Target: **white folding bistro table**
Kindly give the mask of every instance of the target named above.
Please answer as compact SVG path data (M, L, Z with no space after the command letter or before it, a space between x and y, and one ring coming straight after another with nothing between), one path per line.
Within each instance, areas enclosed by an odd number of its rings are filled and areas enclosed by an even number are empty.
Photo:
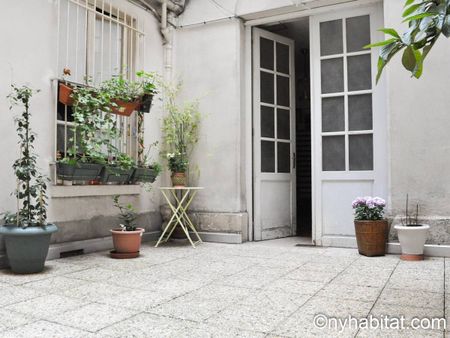
M155 247L158 247L160 243L167 242L175 229L179 225L183 230L192 246L195 248L197 244L202 243L202 241L187 213L189 207L198 191L205 189L202 187L159 187L160 190L167 202L172 212L172 215L156 244ZM190 235L190 231L196 236L197 240L194 242Z

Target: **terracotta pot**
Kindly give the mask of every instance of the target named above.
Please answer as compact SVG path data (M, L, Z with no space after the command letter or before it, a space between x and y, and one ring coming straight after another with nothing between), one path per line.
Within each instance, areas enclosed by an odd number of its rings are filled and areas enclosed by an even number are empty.
M186 186L186 174L184 173L172 173L171 179L172 181L172 185L175 187L182 187Z
M113 102L118 106L116 107L111 106L112 113L123 116L129 116L135 111L139 108L141 103L140 100L136 100L132 102L126 102L121 100L113 99L112 102Z
M370 256L368 257L377 256L385 256L387 234L388 236L388 222L385 220L365 220L363 221L357 220L354 221L355 226L355 230L357 242L358 250L361 255Z
M73 98L71 96L73 92L73 88L63 83L59 83L59 89L58 98L61 103L68 106L72 106L74 102Z
M114 247L115 248L115 252L120 253L135 253L140 251L141 242L142 234L146 231L142 228L138 228L134 231L123 231L120 229L116 229L110 230L112 234Z

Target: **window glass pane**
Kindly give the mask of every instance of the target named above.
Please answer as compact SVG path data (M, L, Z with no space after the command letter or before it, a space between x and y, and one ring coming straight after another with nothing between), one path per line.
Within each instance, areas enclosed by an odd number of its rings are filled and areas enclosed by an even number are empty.
M277 172L282 173L289 173L290 171L290 143L277 142Z
M322 136L322 171L345 171L345 136Z
M265 106L261 106L261 136L264 137L269 137L274 138L274 108Z
M274 75L263 71L261 71L260 88L261 102L270 103L274 104Z
M67 126L67 136L65 136L65 129L64 125L58 123L57 128L57 152L59 152L63 157L67 155L65 152L65 139L67 141L66 145L67 149L66 150L70 150L72 146L72 140L71 140L74 134L73 133L73 127L69 126ZM77 146L79 147L79 142L78 142ZM79 141L79 137L78 140Z
M289 74L289 67L290 69L289 60L289 46L284 44L278 43L277 42L276 47L277 72L281 72L287 74Z
M347 52L354 52L364 50L364 46L370 43L370 19L369 15L365 15L346 19L346 26L347 48Z
M343 40L342 25L342 21L340 18L339 20L329 21L320 23L320 46L321 56L323 56L335 54L339 54L343 53Z
M269 141L261 141L261 172L275 172L275 142Z
M321 60L321 81L322 93L330 93L343 92L344 90L343 62L343 58L337 58L333 59Z
M280 139L284 139L289 140L290 138L290 117L289 110L283 109L277 109L277 138Z
M263 38L260 38L260 67L272 70L274 70L274 41Z
M340 97L322 98L322 131L324 132L343 131L345 128L344 100L343 95Z
M372 134L367 134L365 135L349 135L349 165L350 169L355 171L360 170L373 170L373 138Z
M348 110L349 126L349 130L353 131L356 130L372 130L372 94L365 94L363 95L350 95L348 98Z
M348 91L364 90L371 89L371 54L365 54L367 55L350 56L347 58L348 62Z
M281 76L277 76L277 105L288 106L290 105L290 97L289 82L289 78L287 77Z

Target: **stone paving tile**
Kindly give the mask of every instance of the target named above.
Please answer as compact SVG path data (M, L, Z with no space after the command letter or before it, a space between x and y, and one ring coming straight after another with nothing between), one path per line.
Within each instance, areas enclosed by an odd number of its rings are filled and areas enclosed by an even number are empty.
M64 274L63 277L67 278L80 279L86 281L102 281L107 280L114 276L115 276L116 272L108 269L104 269L99 267L94 267L96 268L89 268L77 271Z
M311 297L308 295L302 295L298 294L279 291L257 291L251 293L245 298L239 301L239 304L244 306L257 308L258 307L264 307L276 310L281 312L285 311L286 312L293 313Z
M217 326L215 323L211 324L193 323L189 323L184 329L179 332L179 337L211 338L261 338L266 336L266 334L260 332L237 329L232 327L224 326Z
M36 321L36 319L28 315L23 314L9 310L4 309L0 309L0 334L1 336L1 332L7 330L11 329Z
M139 313L139 310L131 310L103 304L92 303L87 305L75 308L67 311L61 312L52 316L52 321L56 322L60 324L73 327L91 332L95 332L123 320L131 317Z
M20 302L38 297L43 295L44 293L43 291L30 289L31 288L27 288L20 286L9 286L0 288L0 307L3 306Z
M326 285L323 289L318 292L317 296L335 299L349 300L353 300L374 303L377 299L381 292L381 288L377 287L373 287L354 285L348 285L337 283L333 283Z
M429 292L425 291L402 289L392 289L386 288L382 292L378 302L384 304L389 304L415 307L424 308L429 308L442 309L444 305L444 299L443 294L439 293Z
M412 318L442 318L444 314L443 308L439 309L435 308L428 308L414 307L396 304L395 305L389 304L385 304L377 302L371 312L372 315L378 317L384 316L395 317L405 317L404 323L408 325L410 324Z
M306 281L299 281L291 279L286 278L282 278L277 280L263 288L265 290L290 292L300 294L308 295L312 295L319 291L326 283L322 282Z
M192 297L192 295L185 295L158 306L149 310L153 314L175 318L200 322L216 314L231 304L228 302L219 301L216 299L204 299L197 297Z
M101 301L110 297L119 295L123 293L126 293L130 290L124 286L119 286L108 284L104 282L92 282L78 287L65 290L58 291L58 295L59 294L63 296L81 300L86 301L93 301L91 302Z
M186 325L184 321L177 319L158 316L147 313L141 313L139 314L118 322L97 332L97 334L104 337L117 338L157 337L163 338L182 337L181 333Z
M378 338L382 337L389 338L410 338L414 337L427 338L443 338L443 332L438 330L419 330L407 329L403 330L389 329L363 329L358 332L356 338Z
M71 298L58 295L46 295L31 299L18 303L13 304L4 308L6 309L25 314L32 316L37 318L46 319L60 313L71 309L78 308L86 304L86 302L79 300Z
M220 312L210 317L207 321L208 323L220 326L230 326L239 329L250 331L255 331L268 333L291 314L289 311L282 311L268 307L262 306L256 307L252 307L234 304Z
M82 338L99 337L88 332L70 327L47 321L41 320L1 333L2 338L31 338L29 337L37 338L56 338L54 337L63 338L77 338L84 337Z
M329 317L344 318L350 315L358 318L367 316L370 310L371 304L365 302L351 301L333 300L315 296L290 317L275 328L271 333L272 335L286 337L310 337L314 336L323 337L353 337L357 331L357 327L347 327L342 329L342 331L338 330L334 327L328 328L329 327L321 328L314 325L314 317L319 314Z
M390 279L386 285L386 288L391 289L398 289L402 290L406 289L408 290L423 291L440 293L444 293L444 284L443 280L415 279L409 279L407 278L403 279Z
M299 280L300 281L312 281L323 282L328 283L340 273L334 270L329 271L323 270L310 270L300 267L300 268L290 272L284 278Z
M39 280L27 283L22 286L32 289L46 292L51 293L59 291L66 290L89 284L89 282L78 279L69 278L62 276L56 276L45 279Z

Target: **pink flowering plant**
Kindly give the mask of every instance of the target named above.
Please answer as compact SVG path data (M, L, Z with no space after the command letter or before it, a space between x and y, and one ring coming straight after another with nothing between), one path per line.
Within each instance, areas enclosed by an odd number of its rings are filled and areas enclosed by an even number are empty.
M385 200L379 197L373 197L368 196L364 197L358 197L352 202L352 206L355 212L355 220L379 220L383 219L384 213L384 209L386 205Z

